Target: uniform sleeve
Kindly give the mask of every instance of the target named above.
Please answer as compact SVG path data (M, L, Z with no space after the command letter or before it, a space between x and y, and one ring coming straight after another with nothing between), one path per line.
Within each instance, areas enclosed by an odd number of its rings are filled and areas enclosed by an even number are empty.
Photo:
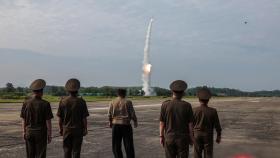
M129 101L129 111L131 118L134 122L137 122L137 117L135 113L135 111L133 105L131 101Z
M221 132L222 130L219 119L217 111L215 109L215 115L214 126L216 130L218 136L221 136Z
M158 119L162 122L166 122L165 113L165 108L164 104L162 104L160 114L160 118Z
M83 100L83 108L84 106L83 111L83 118L85 118L89 116L89 114L86 102Z
M112 117L113 113L113 103L111 101L109 104L108 112L108 116L109 120L111 120L113 116Z
M45 115L46 120L49 120L53 118L53 115L51 107L49 103L47 103L46 116Z
M25 113L26 109L26 103L23 103L20 115L20 117L24 119L25 117L26 119L26 111Z
M62 101L60 101L59 106L57 112L57 116L60 118L64 118L64 113L62 103Z

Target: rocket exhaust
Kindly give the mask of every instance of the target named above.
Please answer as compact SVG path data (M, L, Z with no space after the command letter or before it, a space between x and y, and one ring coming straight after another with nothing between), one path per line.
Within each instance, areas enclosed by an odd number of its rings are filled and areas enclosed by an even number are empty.
M142 90L143 90L145 94L143 95L148 96L149 96L153 95L153 91L151 87L151 79L152 65L150 64L149 57L151 35L153 21L152 17L149 23L146 35L145 42L144 52L143 67L143 72L142 76L143 86Z

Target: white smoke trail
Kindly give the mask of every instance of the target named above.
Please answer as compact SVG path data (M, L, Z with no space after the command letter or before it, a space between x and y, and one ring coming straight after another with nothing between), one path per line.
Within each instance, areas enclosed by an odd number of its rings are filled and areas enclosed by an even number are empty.
M152 95L152 91L150 83L151 75L151 70L152 66L149 62L149 58L150 42L151 34L153 19L151 19L149 23L147 32L145 42L144 52L143 67L143 72L142 76L143 86L142 90L144 91L145 95L146 96L150 96Z

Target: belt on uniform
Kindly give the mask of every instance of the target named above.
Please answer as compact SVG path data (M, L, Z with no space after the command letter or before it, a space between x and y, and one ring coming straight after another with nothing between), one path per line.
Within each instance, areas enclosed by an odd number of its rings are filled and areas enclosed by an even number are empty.
M113 119L112 122L113 124L117 124L130 125L130 120L128 119Z

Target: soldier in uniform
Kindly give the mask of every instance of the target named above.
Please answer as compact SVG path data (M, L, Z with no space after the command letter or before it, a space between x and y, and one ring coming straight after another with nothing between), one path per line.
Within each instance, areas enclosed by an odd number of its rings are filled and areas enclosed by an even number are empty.
M52 129L51 120L53 117L52 110L49 102L42 99L43 94L43 90L46 85L45 81L41 79L37 79L31 83L30 88L33 92L33 96L26 100L23 104L20 117L22 118L23 137L26 143L27 158L46 158L47 143L50 143L52 138Z
M172 100L168 100L164 102L161 107L160 118L160 143L165 149L166 158L188 158L189 154L189 144L192 145L193 139L193 113L192 109L191 104L187 102L182 100L185 93L184 92L187 88L187 83L181 80L176 80L170 84L170 88L173 94Z
M69 79L66 84L65 87L68 92L69 92L69 96L66 97L61 99L57 113L57 115L59 118L59 123L60 133L63 137L63 141L64 157L67 158L80 158L81 146L82 146L83 136L86 136L88 132L87 129L87 118L89 115L88 109L85 100L82 98L78 97L78 91L80 87L80 83L79 80L75 79Z
M137 118L134 110L132 102L130 100L126 99L126 90L124 89L118 89L118 97L110 103L108 113L109 121L109 125L112 129L112 147L113 153L115 158L123 158L122 150L121 148L122 144L122 140L123 140L127 158L134 158L135 156L133 138L133 132L131 124L130 125L131 120L133 120L135 129L138 125Z
M216 142L220 144L221 138L221 131L222 131L219 120L218 114L215 108L208 107L208 103L211 97L211 93L209 89L206 87L202 87L204 88L199 89L197 93L198 99L199 97L200 106L196 108L194 108L194 135L195 139L194 146L194 158L202 158L202 152L204 152L204 158L213 158L213 133L215 127L217 134Z

